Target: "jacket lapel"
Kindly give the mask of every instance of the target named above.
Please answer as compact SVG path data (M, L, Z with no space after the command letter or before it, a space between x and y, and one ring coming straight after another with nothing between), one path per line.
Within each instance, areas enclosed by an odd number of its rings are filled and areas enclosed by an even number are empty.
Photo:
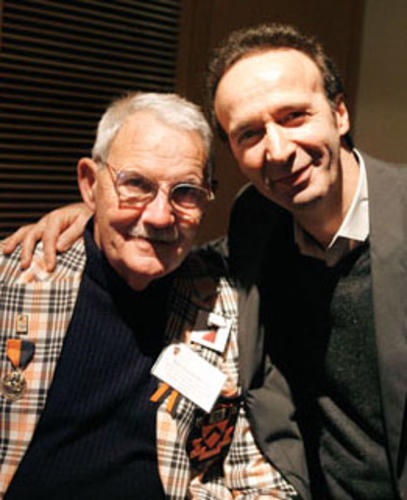
M41 257L36 256L29 270L22 273L16 273L18 279L9 279L5 276L0 282L0 325L1 329L0 348L0 374L2 378L11 370L12 366L6 355L7 339L16 338L33 342L36 348L33 359L24 371L24 377L27 383L27 389L19 400L11 401L0 394L0 427L2 431L0 437L0 498L7 488L13 477L16 470L28 447L45 404L48 390L51 384L56 366L75 304L84 262L74 249L66 261L72 265L58 270L51 274L45 272ZM19 333L15 323L23 317L27 332ZM17 255L14 264L15 269L20 268ZM78 264L77 268L72 263Z
M238 335L240 380L251 427L260 447L270 461L294 486L304 499L310 498L307 467L305 463L305 454L295 417L295 410L287 383L277 368L272 365L265 351L265 326L261 317L260 306L260 296L264 284L268 285L273 278L270 268L280 263L270 262L272 246L277 245L286 240L287 231L292 229L291 215L262 196L251 186L241 193L234 206L231 216L229 239L229 260L232 276L236 279L238 291L239 331Z
M389 451L395 477L400 477L397 462L404 415L407 391L407 346L406 339L407 317L407 254L406 250L407 220L406 214L407 170L402 167L391 167L370 158L365 158L367 167L369 196L371 256L375 329L385 426L389 447Z
M259 320L260 309L259 286L261 278L263 260L266 256L272 224L272 213L269 201L258 193L253 186L250 186L240 194L235 204L231 215L228 240L229 264L232 275L236 280L238 295L239 325L238 341L239 345L239 362L240 380L243 392L253 385L253 380L264 356L264 330Z
M232 276L236 279L238 292L239 322L239 363L241 382L243 392L261 382L254 380L256 376L262 376L258 369L264 364L264 326L260 320L260 294L263 281L269 282L270 278L266 275L269 267L270 245L277 245L281 242L280 233L287 226L287 222L291 220L291 216L285 211L259 194L253 186L249 186L239 196L233 208L231 216L228 240L229 263Z
M194 332L202 330L201 317L208 318L208 313L212 312L222 318L231 321L230 338L224 352L218 352L198 342L192 342L193 350L206 360L228 375L228 388L238 390L236 368L237 349L235 340L236 334L237 312L235 291L223 277L223 268L220 276L213 272L199 256L194 254L189 257L172 285L168 308L169 316L166 328L167 343L182 342L191 346L191 338ZM174 411L169 411L168 404L170 398L166 395L157 412L157 449L159 473L165 492L169 500L181 500L187 497L191 481L190 468L184 465L189 462L186 443L196 416L196 405L185 397L180 397Z

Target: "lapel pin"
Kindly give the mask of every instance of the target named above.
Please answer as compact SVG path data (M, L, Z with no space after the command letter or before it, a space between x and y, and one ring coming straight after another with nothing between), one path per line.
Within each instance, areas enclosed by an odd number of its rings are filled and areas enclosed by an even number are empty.
M24 314L18 314L16 318L16 333L19 334L24 334L24 335L28 333L28 315Z

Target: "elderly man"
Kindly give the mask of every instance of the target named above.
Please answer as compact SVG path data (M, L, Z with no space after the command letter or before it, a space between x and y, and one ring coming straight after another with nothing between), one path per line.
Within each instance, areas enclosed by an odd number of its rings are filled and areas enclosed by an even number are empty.
M235 292L222 267L221 259L210 250L188 255L207 204L213 198L210 159L211 132L199 108L177 96L139 93L115 101L100 120L92 158L82 158L78 164L78 181L83 200L94 213L83 238L60 258L53 274L45 270L42 248L37 248L31 267L23 271L19 267L19 252L0 258L1 311L0 316L0 418L1 424L0 497L9 500L33 499L72 500L106 499L263 498L289 499L297 496L294 489L257 449L249 427L237 374L237 309Z
M298 422L305 440L314 498L344 500L385 500L407 498L407 375L406 312L405 299L407 283L405 256L407 169L375 160L353 148L349 132L350 124L341 81L333 63L318 42L285 25L263 25L233 33L219 48L211 62L208 80L209 110L222 137L228 141L231 150L241 169L253 183L238 197L232 212L229 236L223 247L239 291L239 334L241 382L247 410L257 441L272 463L289 463L294 476L304 477L297 465L297 451L276 438L287 425L287 420ZM292 391L292 402L279 375L284 375Z

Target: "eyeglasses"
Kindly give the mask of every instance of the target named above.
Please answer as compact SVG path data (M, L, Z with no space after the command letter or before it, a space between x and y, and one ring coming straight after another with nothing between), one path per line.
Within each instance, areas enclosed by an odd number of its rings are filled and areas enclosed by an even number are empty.
M155 199L160 188L158 183L141 175L137 172L132 170L123 170L117 169L108 163L104 163L111 175L119 200L120 208L132 208L140 210L144 209L147 205ZM182 218L190 221L199 220L208 203L215 198L213 191L202 186L187 182L184 182L173 185L168 192L168 200L175 212Z

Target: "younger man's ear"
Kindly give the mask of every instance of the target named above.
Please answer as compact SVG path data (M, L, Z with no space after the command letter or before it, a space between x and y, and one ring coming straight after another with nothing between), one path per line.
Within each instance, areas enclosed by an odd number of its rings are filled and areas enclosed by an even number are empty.
M350 120L348 110L344 98L345 97L341 94L336 97L335 102L335 115L339 132L341 137L342 137L348 133L350 129Z
M90 210L95 211L95 194L97 182L96 176L96 172L99 167L91 158L85 157L78 160L77 171L77 176L78 184L81 194L83 200Z

